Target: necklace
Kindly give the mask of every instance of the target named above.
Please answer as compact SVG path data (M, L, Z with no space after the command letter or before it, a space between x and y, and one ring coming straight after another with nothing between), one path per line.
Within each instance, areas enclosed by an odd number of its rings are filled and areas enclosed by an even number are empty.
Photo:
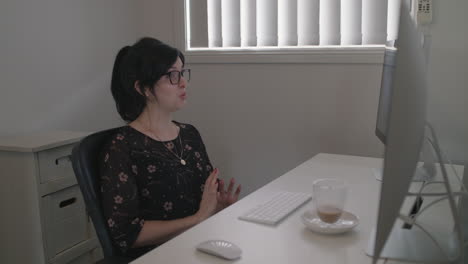
M164 145L166 149L170 152L176 157L179 159L181 164L185 166L187 164L185 160L183 158L183 154L184 150L182 146L181 139L181 133L179 129L179 135L178 135L181 152L181 154L179 155L166 145L154 132L148 129L149 132ZM175 146L174 144L174 148L175 150Z

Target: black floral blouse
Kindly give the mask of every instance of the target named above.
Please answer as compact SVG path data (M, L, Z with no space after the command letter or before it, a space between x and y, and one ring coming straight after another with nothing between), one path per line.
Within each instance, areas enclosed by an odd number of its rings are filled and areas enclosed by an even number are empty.
M131 248L143 226L145 220L171 220L186 217L194 214L198 211L205 181L212 169L202 138L196 128L191 125L174 122L180 129L178 137L171 141L157 141L129 126L121 127L104 147L102 153L102 161L100 170L101 183L102 206L108 224L109 230L116 246L121 250L123 255L136 257L156 247ZM185 160L186 165L181 164L180 156Z

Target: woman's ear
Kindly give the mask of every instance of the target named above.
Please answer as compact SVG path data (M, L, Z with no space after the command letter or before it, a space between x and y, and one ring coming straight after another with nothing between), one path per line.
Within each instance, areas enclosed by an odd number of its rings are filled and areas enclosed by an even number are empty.
M144 95L143 94L141 90L140 85L138 80L137 79L134 83L134 88L140 95Z
M143 91L142 87L141 87L139 82L137 79L134 84L134 89L141 95L145 97L148 97L149 96L146 91Z

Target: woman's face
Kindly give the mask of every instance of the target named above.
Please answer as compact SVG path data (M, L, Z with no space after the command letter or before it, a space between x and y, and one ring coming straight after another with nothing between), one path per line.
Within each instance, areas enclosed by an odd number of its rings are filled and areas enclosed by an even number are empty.
M156 83L153 88L153 92L156 96L156 104L162 109L169 112L174 112L180 109L185 105L186 101L187 93L186 95L187 80L181 75L179 83L173 81L174 84L172 84L169 75L163 75ZM180 58L177 58L176 62L172 66L167 72L177 72L172 75L177 75L183 68L183 64Z

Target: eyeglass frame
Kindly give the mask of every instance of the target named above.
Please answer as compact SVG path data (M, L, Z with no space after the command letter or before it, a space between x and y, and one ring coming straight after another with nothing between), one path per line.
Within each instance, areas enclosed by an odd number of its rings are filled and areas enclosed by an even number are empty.
M164 76L168 76L169 80L172 85L177 85L180 83L181 77L183 77L185 78L187 82L189 82L191 77L191 69L183 69L180 71L170 71L162 75ZM173 82L173 78L172 76L178 76L174 78L177 78L177 82ZM178 73L177 75L173 75L173 73ZM186 75L187 72L188 74L188 76L184 76Z

